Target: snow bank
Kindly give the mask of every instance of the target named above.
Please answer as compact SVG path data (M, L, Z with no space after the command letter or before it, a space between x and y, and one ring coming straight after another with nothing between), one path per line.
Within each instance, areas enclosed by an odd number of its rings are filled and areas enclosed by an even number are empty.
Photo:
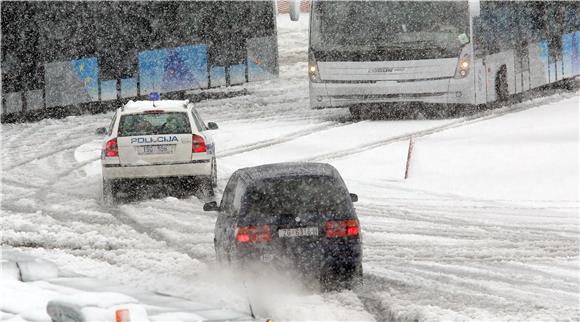
M575 97L516 114L512 114L499 118L417 139L415 146L408 185L413 187L474 197L508 201L543 201L547 200L578 201L579 158L578 139L578 114L579 98Z
M46 280L58 277L59 271L56 265L49 261L25 255L20 253L8 251L3 251L1 263L2 271L2 279L18 280L20 281L27 282L41 280Z
M577 96L542 105L533 109L447 130L416 139L410 166L409 179L404 180L408 141L394 143L360 153L330 161L343 175L348 183L355 185L362 182L379 184L389 182L402 188L435 193L443 195L527 204L558 203L563 206L577 207L579 188L578 108L580 101ZM536 105L535 101L520 104ZM557 97L549 100L561 99ZM548 100L544 98L537 101Z
M16 281L20 279L20 273L17 266L15 262L11 261L3 260L1 260L0 265L1 265L0 272L0 276L2 280L6 279L7 280L12 280Z
M252 318L244 313L226 310L165 295L156 294L75 274L71 272L58 276L59 269L54 263L9 249L3 249L1 289L3 294L11 294L2 299L0 307L0 321L9 321L115 321L116 310L128 310L131 321L181 321L198 321L215 320L248 321Z
M58 268L54 263L40 259L33 259L35 260L23 261L19 261L18 266L20 273L21 281L26 282L41 280L47 280L58 277Z
M148 317L145 308L141 305L137 304L137 300L122 294L107 292L79 292L71 295L60 296L48 302L47 307L47 311L53 321L115 321L116 310L128 310L129 318L134 321L148 321Z

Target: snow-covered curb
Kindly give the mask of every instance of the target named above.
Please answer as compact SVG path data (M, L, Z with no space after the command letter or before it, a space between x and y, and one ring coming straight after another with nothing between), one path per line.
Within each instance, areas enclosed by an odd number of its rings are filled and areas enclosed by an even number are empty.
M54 263L38 258L33 257L11 250L2 249L0 284L4 296L0 308L0 321L116 321L119 317L123 321L204 321L209 320L246 321L255 321L250 315L211 307L205 305L163 295L150 293L140 290L133 290L99 280L82 276L74 273L61 272Z

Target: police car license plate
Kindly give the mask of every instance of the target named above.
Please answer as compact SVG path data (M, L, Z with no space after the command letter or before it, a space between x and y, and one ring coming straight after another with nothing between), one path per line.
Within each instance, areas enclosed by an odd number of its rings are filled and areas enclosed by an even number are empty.
M278 230L278 234L280 238L294 237L311 236L318 236L318 227L301 227L303 228L281 229Z
M147 145L143 146L137 147L138 154L141 155L162 154L172 154L174 153L175 145Z

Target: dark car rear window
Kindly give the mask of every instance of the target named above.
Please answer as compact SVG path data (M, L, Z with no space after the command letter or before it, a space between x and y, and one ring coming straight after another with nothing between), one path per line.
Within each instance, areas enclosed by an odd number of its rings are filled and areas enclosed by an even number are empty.
M191 133L191 129L188 118L186 113L178 112L168 112L166 113L127 114L121 117L119 125L119 131L118 136L122 137L127 136L166 134L186 134Z
M338 214L350 214L352 211L352 204L348 193L341 182L335 178L324 176L303 176L299 177L284 178L265 180L250 187L244 198L244 214L251 216L260 216L265 215L272 216L290 214L325 214L329 215Z

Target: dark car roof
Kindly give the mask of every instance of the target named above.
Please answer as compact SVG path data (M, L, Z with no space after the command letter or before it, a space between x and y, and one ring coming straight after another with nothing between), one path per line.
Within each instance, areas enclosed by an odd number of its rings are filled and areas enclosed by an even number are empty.
M325 163L303 162L288 162L284 163L269 164L253 167L243 168L236 171L235 175L242 177L251 181L258 181L283 177L304 176L327 176L341 178L338 172L332 165Z

